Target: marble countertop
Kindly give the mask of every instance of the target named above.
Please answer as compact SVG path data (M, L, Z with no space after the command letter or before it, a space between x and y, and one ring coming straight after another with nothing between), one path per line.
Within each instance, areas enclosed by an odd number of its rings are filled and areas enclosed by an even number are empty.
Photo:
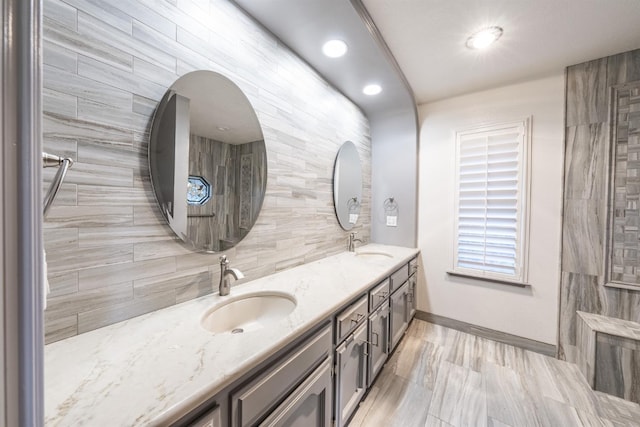
M297 301L297 306L289 316L267 328L233 335L229 333L213 334L201 328L200 319L206 309L225 300L216 293L112 325L45 346L45 425L50 426L106 425L117 426L165 425L175 421L238 379L246 372L303 334L313 326L418 253L417 249L371 244L358 248L359 252L378 251L389 253L391 257L360 257L349 251L232 287L231 297L259 291L277 291L291 294Z

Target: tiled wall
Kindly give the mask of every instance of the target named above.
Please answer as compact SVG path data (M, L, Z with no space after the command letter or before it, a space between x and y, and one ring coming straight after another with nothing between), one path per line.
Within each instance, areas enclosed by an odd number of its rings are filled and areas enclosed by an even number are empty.
M332 177L335 155L344 140L352 140L358 148L363 164L363 209L357 230L368 241L370 229L370 150L369 123L360 110L318 76L313 70L227 0L206 0L44 0L44 150L77 159L44 225L51 291L45 316L46 342L51 342L210 293L218 280L218 254L196 254L181 246L161 217L150 186L147 163L148 131L154 108L167 88L181 75L200 68L221 72L238 84L256 110L263 129L268 159L267 193L260 216L251 232L238 246L226 252L233 266L240 268L250 280L345 250L347 235L335 219L332 195ZM55 171L47 169L44 174L46 187Z
M568 67L567 74L565 172L561 294L560 299L559 354L560 358L576 362L576 310L640 322L640 287L636 290L605 287L605 252L608 202L606 192L609 183L609 167L607 163L611 150L610 128L613 124L609 108L611 88L623 84L640 80L640 49ZM632 193L637 192L637 184L631 178L627 183ZM614 259L611 267L613 272L617 271L619 263ZM637 242L629 241L629 249L637 248ZM638 118L632 120L640 120L640 110L631 113ZM636 250L634 263L638 262L638 254ZM621 183L618 178L615 186L620 187ZM627 137L638 138L630 133ZM635 375L640 379L640 370ZM629 166L634 167L635 159ZM628 266L632 261L626 260Z

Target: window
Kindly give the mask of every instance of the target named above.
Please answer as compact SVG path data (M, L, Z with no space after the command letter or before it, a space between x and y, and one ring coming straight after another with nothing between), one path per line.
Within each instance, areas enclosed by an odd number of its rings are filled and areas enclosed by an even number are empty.
M456 144L455 240L453 273L482 277L524 284L526 280L526 244L527 230L529 123L529 119L518 122L485 127L457 133Z

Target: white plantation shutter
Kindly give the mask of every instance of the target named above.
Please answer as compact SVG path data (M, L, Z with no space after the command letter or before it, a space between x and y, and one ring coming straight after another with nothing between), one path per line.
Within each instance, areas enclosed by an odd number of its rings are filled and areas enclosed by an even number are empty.
M526 192L527 121L457 133L457 161L454 271L477 275L524 281L524 254Z

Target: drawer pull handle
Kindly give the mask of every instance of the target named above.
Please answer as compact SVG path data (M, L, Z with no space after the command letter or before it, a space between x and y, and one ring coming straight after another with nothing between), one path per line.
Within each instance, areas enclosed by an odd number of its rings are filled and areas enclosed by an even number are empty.
M378 298L383 299L387 298L388 294L387 292L382 292L382 293L378 295L377 294Z
M372 332L372 337L375 336L375 343L370 343L373 345L377 347L379 346L379 334L376 332Z
M356 318L354 319L355 318L351 318L351 322L354 323L359 323L365 316L361 313L357 313L355 314Z

